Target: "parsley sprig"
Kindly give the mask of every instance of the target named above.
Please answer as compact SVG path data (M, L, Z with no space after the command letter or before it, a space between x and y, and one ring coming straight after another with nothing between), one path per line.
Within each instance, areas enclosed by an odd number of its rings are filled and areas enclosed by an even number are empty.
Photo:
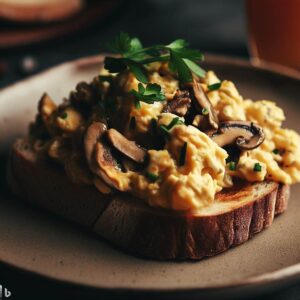
M149 47L143 47L139 39L130 37L127 33L122 32L113 40L108 45L108 49L114 53L119 55L122 57L106 57L104 67L111 73L118 73L124 70L129 69L139 81L145 84L148 83L148 80L145 66L150 63L155 62L167 62L170 70L177 73L181 83L192 82L192 75L195 74L200 77L204 77L205 71L197 64L204 59L200 51L188 48L188 43L182 39L178 39L167 45L157 45Z
M162 90L160 85L150 83L145 86L141 83L139 83L138 86L138 91L137 91L133 89L129 92L135 97L136 103L135 103L137 108L140 108L139 101L141 101L149 104L153 104L155 102L160 102L165 100L165 96Z

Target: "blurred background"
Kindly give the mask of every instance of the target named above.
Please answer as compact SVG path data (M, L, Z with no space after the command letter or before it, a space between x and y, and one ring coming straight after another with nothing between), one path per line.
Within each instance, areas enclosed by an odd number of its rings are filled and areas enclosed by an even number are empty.
M282 71L291 72L286 67L300 70L300 41L298 31L299 26L300 0L135 0L0 0L0 88L59 63L81 57L100 53L105 51L105 43L122 30L133 36L138 36L145 45L161 43L168 43L177 38L183 38L190 42L192 47L198 48L206 52L250 59L253 64L262 65L271 62Z
M159 43L167 43L179 37L188 40L192 46L204 51L242 57L248 57L245 17L245 4L243 0L134 0L98 0L93 1L73 0L0 0L0 88L12 83L27 76L67 60L89 55L97 54L105 50L105 43L112 37L121 31L125 31L140 38L144 44ZM51 15L51 5L56 7L65 2L70 2L70 8L66 10L65 15L54 11ZM32 3L33 8L29 7L27 12L25 2ZM45 1L46 9L48 16L44 13L42 5ZM40 7L38 11L35 7Z

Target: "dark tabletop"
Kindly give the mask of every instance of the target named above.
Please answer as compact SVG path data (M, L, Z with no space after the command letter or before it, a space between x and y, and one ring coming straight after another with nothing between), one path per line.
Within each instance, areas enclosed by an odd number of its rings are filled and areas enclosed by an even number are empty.
M208 52L248 58L246 29L245 20L244 1L240 0L148 0L128 1L124 0L121 6L107 18L91 28L76 33L71 36L61 38L39 44L23 47L0 50L0 67L4 65L5 69L0 79L0 89L29 75L21 66L25 57L31 57L38 63L32 72L38 72L62 62L84 56L97 54L105 50L105 44L109 39L120 31L124 31L140 38L145 45L153 43L167 43L179 37L188 40L192 46ZM55 283L12 269L4 265L0 265L0 284L10 287L13 294L10 299L26 299L30 296L37 295L42 299L106 299L106 297L100 298L94 295L89 297L84 296L80 290ZM300 299L300 289L298 284L293 285L272 293L268 295L268 299L277 300L295 300ZM263 295L261 299L266 299L267 295ZM117 299L129 299L123 296Z

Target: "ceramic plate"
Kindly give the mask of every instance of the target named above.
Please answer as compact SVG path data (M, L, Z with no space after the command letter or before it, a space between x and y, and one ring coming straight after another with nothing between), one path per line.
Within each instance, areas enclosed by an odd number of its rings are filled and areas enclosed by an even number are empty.
M196 262L161 262L134 257L116 249L98 237L53 216L27 206L9 196L0 195L0 233L1 239L0 260L9 265L63 282L84 286L99 292L124 293L132 293L132 295L158 295L162 297L172 295L182 299L189 295L228 295L233 291L242 293L257 292L264 288L299 278L300 272L300 185L293 186L288 211L274 220L273 225L244 244L214 257ZM59 102L81 80L91 80L97 73L101 64L102 57L92 57L64 64L0 91L0 155L4 155L14 138L26 133L28 121L33 120L40 95L46 91ZM231 59L208 56L204 65L205 69L214 69L220 77L234 81L244 98L265 99L272 99L285 109L287 117L286 126L293 128L300 132L299 111L300 79L294 76L252 67L248 63Z

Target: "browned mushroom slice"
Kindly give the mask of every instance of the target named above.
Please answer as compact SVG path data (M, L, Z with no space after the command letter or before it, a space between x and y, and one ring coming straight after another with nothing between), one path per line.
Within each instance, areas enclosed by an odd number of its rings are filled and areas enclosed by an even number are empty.
M78 103L91 105L94 104L97 99L95 89L93 88L93 84L89 84L86 82L79 82L76 86L76 91L72 91L70 95L70 99L73 105Z
M121 191L125 191L129 189L129 174L122 172L118 166L117 162L113 156L110 148L103 139L103 134L107 132L107 128L104 123L97 122L93 122L88 128L85 134L84 141L85 153L87 162L89 167L92 172L103 180L107 184L112 187Z
M38 110L44 120L50 117L50 116L57 108L57 106L52 99L47 93L44 93L41 98L38 105Z
M126 158L128 157L123 157L121 161L122 169L127 172L132 171L136 171L138 170L140 165L133 161L133 160Z
M206 129L211 127L210 126L208 118L207 118L203 115L197 114L196 116L195 114L193 121L192 120L192 125L196 127L202 131L208 130Z
M121 133L114 129L110 129L107 131L107 135L108 139L111 143L116 149L127 157L138 163L142 163L145 161L146 155L146 151L140 147L133 141L128 140L128 139L121 134Z
M182 117L186 115L188 111L191 106L191 101L190 94L188 90L177 90L172 100L168 102L165 108L164 108L163 112L172 113Z
M95 157L97 164L98 170L97 175L103 179L105 183L114 188L121 191L128 191L130 186L130 180L129 173L125 173L120 170L116 165L109 148L105 144L98 142L95 147Z
M52 99L47 93L44 93L41 98L39 102L38 107L39 114L47 131L51 136L55 136L56 134L57 129L54 123L54 116L56 109L57 111L57 106Z
M194 78L193 80L193 84L192 84L194 96L196 101L195 106L198 111L203 114L203 111L207 112L208 119L209 123L212 128L217 129L218 127L218 123L219 123L217 115L210 101L204 91L200 83Z
M219 129L215 131L212 130L206 133L211 137L212 141L213 140L221 147L235 144L242 150L250 150L255 148L259 146L264 140L264 133L262 128L252 122L244 121L226 121L228 122L223 122L219 124Z
M84 139L84 144L85 154L88 165L90 169L93 173L97 173L98 169L95 163L94 155L95 147L98 141L100 141L100 140L103 135L107 130L107 128L105 124L98 122L93 122L88 128L85 134Z

